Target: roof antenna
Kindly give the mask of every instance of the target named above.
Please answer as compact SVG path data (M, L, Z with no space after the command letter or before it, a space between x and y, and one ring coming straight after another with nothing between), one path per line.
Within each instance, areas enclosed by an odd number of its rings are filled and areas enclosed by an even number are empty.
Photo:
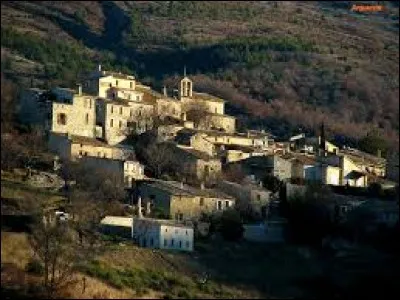
M184 67L184 77L186 77L186 64Z

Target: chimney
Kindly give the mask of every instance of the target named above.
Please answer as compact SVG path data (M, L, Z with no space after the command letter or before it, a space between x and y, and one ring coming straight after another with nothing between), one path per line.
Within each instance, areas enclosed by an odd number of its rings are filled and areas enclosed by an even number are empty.
M101 68L101 64L99 64L98 67L98 71L101 72L102 71Z
M80 84L78 84L78 95L81 96L82 94L82 85Z
M146 204L146 216L149 216L151 212L151 204L149 200Z
M263 185L262 181L261 180L259 183L259 187L261 187L262 189Z
M204 184L204 182L201 182L200 187L201 190L204 190L205 189Z
M183 121L187 121L186 113L183 113L183 117L182 115L183 118Z
M163 94L166 98L168 95L167 94L167 90L166 86L163 86Z
M138 214L138 218L143 218L142 211L141 202L141 198L139 195L137 205Z
M184 187L184 185L182 181L180 183L180 188L183 189Z
M382 154L381 153L381 149L378 149L377 151L377 155L380 159Z

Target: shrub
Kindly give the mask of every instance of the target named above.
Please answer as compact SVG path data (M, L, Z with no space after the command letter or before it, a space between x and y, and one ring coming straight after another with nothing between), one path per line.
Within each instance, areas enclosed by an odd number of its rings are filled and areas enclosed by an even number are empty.
M376 197L380 197L384 195L384 193L381 184L374 182L375 183L371 183L368 187L368 192L370 195L371 196Z
M220 224L220 231L225 240L235 241L238 240L242 237L244 229L242 223L239 212L235 210L231 209L232 210L228 210L224 211L221 217Z
M41 262L37 259L33 259L27 264L26 269L27 272L39 275L43 275L44 273L44 268Z

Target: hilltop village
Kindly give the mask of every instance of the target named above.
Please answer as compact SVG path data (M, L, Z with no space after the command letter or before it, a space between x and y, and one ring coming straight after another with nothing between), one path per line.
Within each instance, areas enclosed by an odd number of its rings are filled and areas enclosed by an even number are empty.
M307 183L318 183L332 188L336 195L343 194L342 190L351 191L364 190L374 183L379 183L382 188L393 188L398 182L398 158L388 160L377 153L373 155L348 147L340 148L326 139L323 124L317 137L297 135L284 142L265 131L249 130L238 133L235 117L225 114L226 99L195 91L196 85L185 72L182 78L172 86L166 86L160 91L155 91L152 87L141 84L134 76L104 70L100 66L79 83L77 89L57 87L47 90L32 88L25 90L21 98L19 115L25 122L39 127L46 132L49 148L56 156L56 164L74 160L95 170L91 177L106 170L116 174L129 192L129 204L138 209L134 216L106 216L101 223L108 230L118 227L127 229L128 235L136 239L140 246L192 251L194 242L193 223L201 220L204 214L216 214L235 207L240 211L251 211L262 226L245 225L244 237L250 240L271 241L282 241L285 222L277 208L280 198L303 192ZM332 198L332 211L339 211L341 215L364 202L340 196ZM382 222L396 222L398 215L397 205L384 207L377 202L373 206ZM279 191L270 187L267 181L276 178L280 184ZM154 143L149 147L143 140L153 139ZM154 216L153 211L161 212L159 217Z

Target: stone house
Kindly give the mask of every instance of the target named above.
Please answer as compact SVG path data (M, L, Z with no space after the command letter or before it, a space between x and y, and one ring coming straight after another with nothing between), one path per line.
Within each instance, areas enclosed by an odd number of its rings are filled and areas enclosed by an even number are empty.
M377 156L366 153L357 149L349 148L351 147L345 147L347 148L341 149L340 154L342 154L350 160L351 160L353 164L357 166L360 170L366 173L381 177L385 177L386 175L385 170L386 172L386 159L382 157L378 150Z
M128 132L127 128L130 127L135 132L140 133L152 128L152 124L153 112L154 108L151 104L143 102L120 100L119 99L113 100L99 98L97 104L97 109L96 122L98 126L101 126L104 140L111 145L115 145L125 140Z
M48 143L49 150L58 154L60 158L70 160L76 160L77 158L86 156L91 157L97 157L111 159L125 159L134 155L134 151L132 147L120 145L121 146L112 146L98 139L81 136L70 135L51 132L50 131Z
M345 185L347 184L351 186L366 187L368 186L368 174L365 170L362 165L353 161L353 157L345 154L340 153L336 155L333 154L318 158L320 159L320 164L338 168L339 170L338 177L336 185Z
M268 155L266 156L253 156L236 162L231 164L238 164L244 172L246 174L252 176L259 181L263 180L264 176L270 175L274 176L282 180L287 180L291 178L292 174L292 166L291 162L282 158L277 155Z
M244 183L240 184L235 182L231 182L224 180L217 184L218 189L229 195L236 198L236 202L235 206L239 209L244 210L251 210L258 217L266 218L267 212L268 204L271 198L271 192L267 190L261 186L253 183Z
M149 202L152 210L157 209L161 211L172 219L183 220L198 219L204 213L211 213L220 212L235 205L235 198L217 190L202 188L196 188L182 183L171 181L164 181L156 180L154 181L144 182L139 185L138 191L144 203Z
M84 82L83 87L83 92L94 95L101 98L110 98L112 99L117 97L117 93L124 99L136 101L141 101L141 97L143 96L141 92L135 91L136 85L135 77L130 75L107 71L102 70L100 64L97 70L89 74ZM132 92L135 96L129 99L128 95L132 95ZM127 91L130 93L125 93ZM126 99L124 95L126 94Z
M82 94L81 89L76 93L72 90L67 90L59 88L55 88L52 92L57 95L57 99L62 99L52 103L52 122L51 131L57 133L62 133L93 138L97 135L95 130L96 124L95 101L95 97ZM58 102L62 100L66 102Z
M205 181L217 179L221 172L222 168L221 161L217 158L212 157L205 153L194 149L191 147L181 145L177 145L173 143L166 143L169 147L173 164L177 170L179 172L189 180L193 179Z
M106 171L115 174L120 177L120 180L123 181L126 187L132 187L135 181L144 179L144 166L137 161L105 158L84 156L85 157L81 157L79 161L86 166L95 170L99 172Z

